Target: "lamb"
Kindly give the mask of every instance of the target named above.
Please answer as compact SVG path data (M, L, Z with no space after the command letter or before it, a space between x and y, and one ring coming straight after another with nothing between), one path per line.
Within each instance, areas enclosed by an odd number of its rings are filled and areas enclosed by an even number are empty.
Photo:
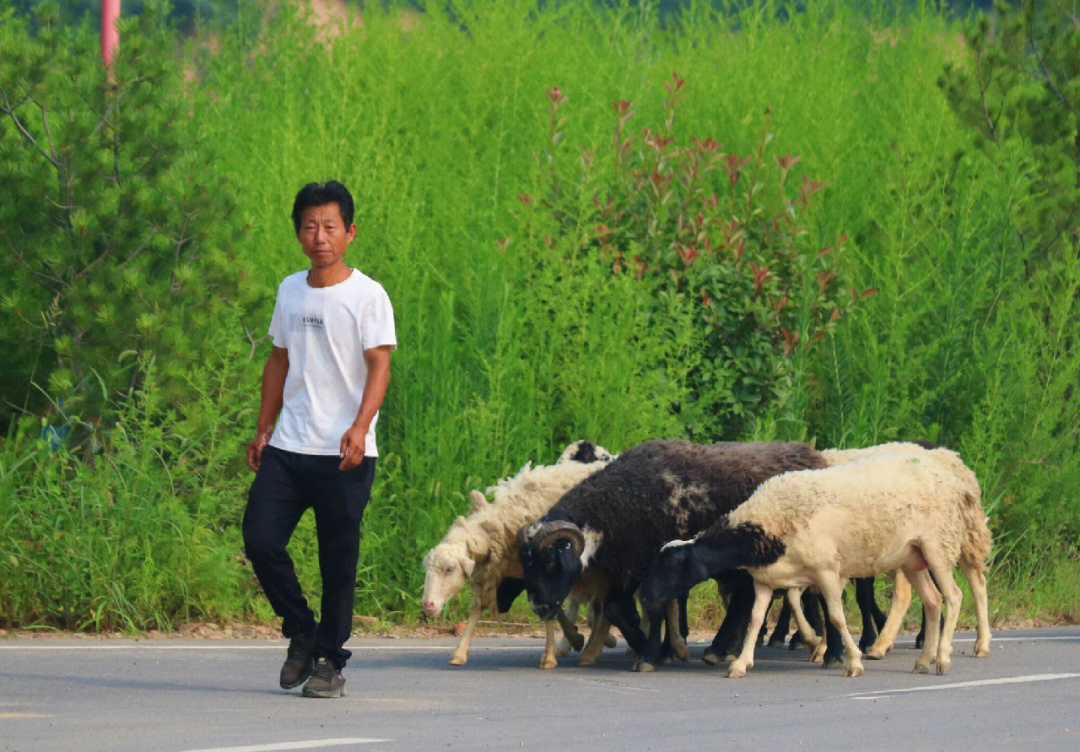
M514 476L500 481L487 491L494 493L495 503L489 503L479 491L472 491L470 516L457 518L442 541L428 552L424 560L426 574L422 605L429 617L439 613L447 601L469 581L473 596L473 603L464 633L450 660L450 665L463 665L467 662L473 631L484 609L500 614L508 608L516 592L498 594L499 589L508 579L521 577L521 566L516 547L516 535L521 526L533 522L549 509L571 487L609 463L612 457L606 450L589 442L578 441L568 446L555 465L533 467L528 463ZM553 667L555 663L554 628L550 623L541 667ZM581 639L574 630L571 634L580 644Z
M610 587L603 603L603 617L620 630L639 659L636 669L651 670L661 661L660 628L664 606L684 593L675 593L664 604L656 603L646 611L652 628L647 638L637 622L634 594L652 558L666 541L695 534L746 500L761 481L788 470L825 467L825 462L817 452L803 443L723 443L705 447L682 441L653 440L634 447L570 490L538 522L522 527L520 553L530 605L541 618L551 620L583 572L599 573ZM744 574L735 579L731 607L711 649L722 655L726 647L716 643L732 634L731 624L739 621L740 603L747 603L751 584Z
M990 638L984 565L992 546L976 478L955 453L945 449L899 449L875 452L861 459L820 470L786 473L765 482L744 504L693 539L669 542L650 566L639 595L648 608L663 602L697 582L733 568L746 569L754 579L755 601L742 652L729 668L728 677L741 677L752 664L757 634L774 588L817 586L827 602L830 619L841 634L847 652L845 676L862 675L861 654L847 629L840 597L844 578L869 576L900 568L922 598L928 614L926 642L913 670L925 674L936 661L938 674L945 674L951 666L952 638L962 597L950 570L959 564L975 597L978 628L974 655L981 658L989 653ZM948 608L944 629L938 633L942 596ZM932 585L928 569L942 587L942 594Z

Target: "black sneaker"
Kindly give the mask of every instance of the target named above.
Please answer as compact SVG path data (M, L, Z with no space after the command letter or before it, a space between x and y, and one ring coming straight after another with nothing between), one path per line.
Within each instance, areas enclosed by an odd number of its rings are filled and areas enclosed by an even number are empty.
M337 668L326 658L320 657L317 662L313 673L303 688L304 697L323 698L334 698L346 696L346 692L344 687L345 679Z
M287 653L287 657L281 668L279 680L282 689L292 689L306 681L312 674L315 668L315 659L313 654L316 643L316 635L313 631L310 635L299 634L291 638Z

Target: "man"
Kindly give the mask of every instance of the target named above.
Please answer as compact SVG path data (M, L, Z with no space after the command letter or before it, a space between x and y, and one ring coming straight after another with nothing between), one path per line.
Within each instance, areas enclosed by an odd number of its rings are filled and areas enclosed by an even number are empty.
M246 553L290 643L279 681L282 688L291 689L305 682L303 694L309 697L339 697L345 694L342 670L351 653L343 648L351 630L361 520L373 482L377 453L374 429L389 379L390 352L397 347L390 299L378 283L344 263L344 254L356 235L352 196L340 182L304 185L295 198L292 215L296 236L311 268L286 277L280 286L269 330L274 348L264 368L257 432L247 449L247 460L255 474L242 524ZM301 590L286 546L301 516L309 507L314 510L322 585L321 620L318 624Z

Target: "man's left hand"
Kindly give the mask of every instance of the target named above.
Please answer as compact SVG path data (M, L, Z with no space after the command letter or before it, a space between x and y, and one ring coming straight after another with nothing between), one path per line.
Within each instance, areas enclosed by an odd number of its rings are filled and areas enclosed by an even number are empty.
M342 437L339 454L342 459L338 469L345 471L352 469L360 464L364 457L367 431L355 425L349 428Z

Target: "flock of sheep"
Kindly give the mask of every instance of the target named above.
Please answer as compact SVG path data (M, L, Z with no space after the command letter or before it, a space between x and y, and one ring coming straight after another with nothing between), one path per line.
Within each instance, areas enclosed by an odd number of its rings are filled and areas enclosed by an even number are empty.
M425 558L424 611L432 617L469 582L474 601L463 636L450 662L465 665L474 629L483 612L504 613L523 589L546 626L547 640L540 666L551 669L573 647L581 665L593 665L617 626L635 656L634 670L652 671L670 654L687 661L686 598L693 585L714 578L726 603L725 616L703 659L711 664L729 660L728 677L742 677L751 666L770 603L776 595L787 595L775 638L784 639L790 614L799 629L794 637L812 648L812 659L831 667L844 655L844 675L862 675L862 656L879 659L891 648L909 606L912 586L923 600L924 634L914 672L946 672L951 665L952 641L962 598L952 570L959 565L972 590L977 620L976 658L988 655L990 638L985 574L991 543L977 478L955 452L926 443L893 443L862 449L818 451L800 442L694 444L654 439L616 456L587 441L571 443L553 466L531 466L487 489L493 500L471 491L472 513L458 519ZM840 595L849 579L855 579L863 623L862 641L856 646L846 623ZM873 577L888 572L896 577L887 619L873 601ZM589 642L577 631L577 614L582 605L588 609ZM555 623L562 627L563 639L556 645Z

